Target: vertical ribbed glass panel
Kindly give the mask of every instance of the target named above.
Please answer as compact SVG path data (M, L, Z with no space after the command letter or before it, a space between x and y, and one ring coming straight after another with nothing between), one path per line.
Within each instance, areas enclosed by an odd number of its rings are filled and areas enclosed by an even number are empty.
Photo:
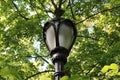
M64 24L60 24L59 33L59 45L62 47L69 49L72 43L74 36L72 27L69 26Z
M46 34L46 41L48 46L50 50L54 49L56 46L55 33L54 28L55 27L51 26L47 29Z

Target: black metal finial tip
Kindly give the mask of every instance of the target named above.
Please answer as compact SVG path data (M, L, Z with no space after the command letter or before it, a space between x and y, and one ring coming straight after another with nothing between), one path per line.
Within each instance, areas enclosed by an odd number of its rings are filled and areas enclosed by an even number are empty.
M65 11L61 9L56 9L54 13L56 17L61 17L64 13Z

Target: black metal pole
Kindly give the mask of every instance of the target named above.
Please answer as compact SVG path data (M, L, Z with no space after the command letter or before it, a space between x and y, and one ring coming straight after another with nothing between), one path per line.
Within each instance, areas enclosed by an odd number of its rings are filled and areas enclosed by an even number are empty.
M68 50L62 47L58 47L53 50L51 52L52 61L55 67L55 71L54 76L55 76L55 80L60 80L60 78L64 76L64 71L63 71L65 63L67 62Z
M64 65L64 63L60 61L56 61L54 65L55 65L55 80L60 80L60 78L64 75L63 71Z

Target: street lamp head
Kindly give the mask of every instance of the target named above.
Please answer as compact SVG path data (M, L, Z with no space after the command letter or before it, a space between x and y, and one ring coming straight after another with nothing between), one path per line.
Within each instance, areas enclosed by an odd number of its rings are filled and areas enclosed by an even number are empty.
M52 19L52 20L46 23L45 24L43 30L43 35L45 43L47 47L50 52L53 59L58 57L58 56L64 58L63 56L67 57L68 56L70 51L72 47L74 42L75 42L76 36L77 33L76 28L74 24L71 20L67 19L59 18L55 18L57 19ZM60 53L61 54L53 55L56 53ZM59 59L60 59L62 58L57 58Z

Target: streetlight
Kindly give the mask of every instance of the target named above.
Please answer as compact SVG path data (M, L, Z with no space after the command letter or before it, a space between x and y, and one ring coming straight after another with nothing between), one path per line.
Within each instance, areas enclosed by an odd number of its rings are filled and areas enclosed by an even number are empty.
M55 80L60 80L60 79L64 74L63 69L64 65L67 61L67 58L72 47L75 41L77 33L76 28L74 24L71 20L62 18L56 18L54 19L53 19L50 21L46 23L45 24L43 29L43 33L44 41L49 51L52 58L52 61L55 66Z

